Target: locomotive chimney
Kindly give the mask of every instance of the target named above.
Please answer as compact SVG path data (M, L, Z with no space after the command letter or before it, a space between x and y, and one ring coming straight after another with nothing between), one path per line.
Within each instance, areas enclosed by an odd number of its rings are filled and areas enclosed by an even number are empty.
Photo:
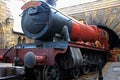
M56 7L56 0L46 0L47 3L54 7Z
M56 7L56 0L37 0L40 1L44 1L51 5L51 6Z

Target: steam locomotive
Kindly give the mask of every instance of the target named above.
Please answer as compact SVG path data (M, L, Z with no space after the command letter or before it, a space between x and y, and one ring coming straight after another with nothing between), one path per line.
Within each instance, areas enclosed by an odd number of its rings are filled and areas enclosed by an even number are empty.
M106 27L93 25L88 25L86 22L82 23L63 14L59 11L57 10L49 4L43 1L31 1L23 5L22 9L23 11L22 20L21 22L23 31L26 36L32 39L34 39L34 43L27 44L23 44L14 46L7 50L0 50L1 52L0 60L5 63L13 63L12 67L16 71L12 71L16 74L13 76L7 76L0 78L2 80L10 78L19 78L22 80L59 80L61 76L66 75L72 76L70 77L73 78L78 78L81 72L86 73L88 73L91 69L96 68L96 64L100 61L102 62L102 66L104 65L107 60L107 57L111 48L115 46L115 43L113 42L113 38L109 37L111 36L111 30ZM114 34L116 33L112 33L112 35Z

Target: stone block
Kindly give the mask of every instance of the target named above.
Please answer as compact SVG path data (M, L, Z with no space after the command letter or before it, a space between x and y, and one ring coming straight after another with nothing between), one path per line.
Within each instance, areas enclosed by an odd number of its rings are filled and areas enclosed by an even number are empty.
M112 7L111 10L111 14L116 14L114 15L118 14L119 11L120 13L120 6L115 6L117 7Z
M113 22L114 18L115 20L116 15L109 14L109 16L105 24L108 26L106 27L110 27L110 26Z
M110 26L111 29L114 29L116 26L117 28L117 26L120 22L120 11L117 15L116 13L116 16L111 25Z
M97 13L95 18L94 18L97 22L98 24L102 22L105 12L105 9L99 9L101 10L97 10Z
M113 29L115 32L119 32L120 30L120 23Z

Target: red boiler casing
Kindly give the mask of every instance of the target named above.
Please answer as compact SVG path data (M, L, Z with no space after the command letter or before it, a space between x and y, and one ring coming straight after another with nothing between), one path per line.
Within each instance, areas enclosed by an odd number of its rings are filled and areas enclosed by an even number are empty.
M97 26L96 28L96 26L92 26L78 22L79 21L72 21L72 30L70 35L71 39L71 40L76 41L94 41L98 40Z

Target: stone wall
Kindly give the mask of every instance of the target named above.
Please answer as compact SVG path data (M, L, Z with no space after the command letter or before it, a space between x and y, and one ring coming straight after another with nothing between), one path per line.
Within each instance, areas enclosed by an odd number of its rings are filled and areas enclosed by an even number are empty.
M34 41L30 39L29 39L25 36L22 34L13 32L13 31L12 27L13 29L14 19L13 20L10 16L10 11L8 7L6 5L6 3L5 3L0 0L0 48L10 48L10 47L19 43L19 44L22 43L31 43Z
M118 36L120 37L120 0L98 0L96 1L87 3L73 6L60 9L60 11L61 11L65 14L75 18L75 19L80 20L84 20L88 22L88 24L100 24L106 26L110 28L114 31L115 31Z

